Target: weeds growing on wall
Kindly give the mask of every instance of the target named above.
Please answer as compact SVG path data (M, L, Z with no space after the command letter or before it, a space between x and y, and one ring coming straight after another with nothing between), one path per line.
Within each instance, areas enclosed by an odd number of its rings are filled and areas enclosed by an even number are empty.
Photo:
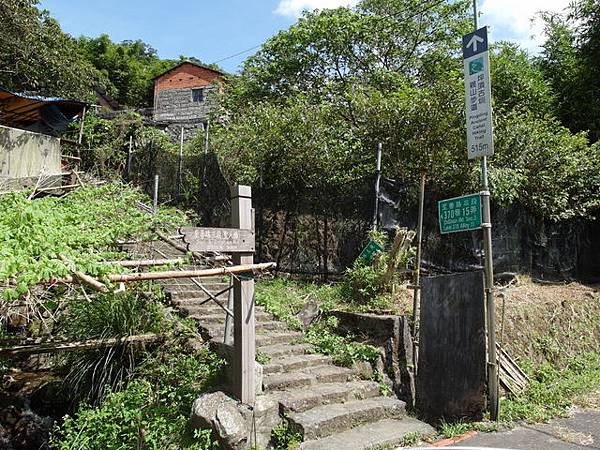
M282 423L274 428L273 427L272 434L272 439L276 450L296 450L302 441L302 436L296 431L292 429L288 421L284 419Z
M354 342L353 336L342 336L336 333L338 326L337 318L333 317L329 317L312 325L308 330L305 337L306 341L314 346L317 351L326 355L330 355L333 359L334 363L342 366L351 367L357 362L362 361L373 363L379 355L379 351L376 347L358 342Z

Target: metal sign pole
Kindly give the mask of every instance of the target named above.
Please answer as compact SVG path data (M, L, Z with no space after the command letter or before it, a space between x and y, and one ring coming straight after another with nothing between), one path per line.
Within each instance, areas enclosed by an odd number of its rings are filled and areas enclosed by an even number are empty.
M497 370L495 312L493 277L493 268L492 249L490 199L490 195L488 183L487 156L481 156L481 168L482 190L481 194L482 204L482 224L484 247L486 314L488 327L487 331L488 345L488 388L490 404L490 415L492 420L498 420L499 412L499 396ZM478 30L478 23L477 0L473 0L474 22L474 31Z
M382 143L379 143L377 149L376 175L375 190L375 201L373 219L373 230L377 231L378 224L379 206L380 183L381 179L381 170L382 148Z

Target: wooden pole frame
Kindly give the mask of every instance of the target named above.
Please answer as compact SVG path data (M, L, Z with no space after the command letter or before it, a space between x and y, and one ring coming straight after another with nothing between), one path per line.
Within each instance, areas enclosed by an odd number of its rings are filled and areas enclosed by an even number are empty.
M255 358L256 354L255 331L254 283L253 277L234 277L233 284L234 316L234 346L232 366L233 381L232 392L244 404L253 405L256 399L255 376ZM231 228L252 229L252 202L250 186L236 185L231 189ZM253 253L243 253L233 253L232 258L235 265L252 265L254 260Z

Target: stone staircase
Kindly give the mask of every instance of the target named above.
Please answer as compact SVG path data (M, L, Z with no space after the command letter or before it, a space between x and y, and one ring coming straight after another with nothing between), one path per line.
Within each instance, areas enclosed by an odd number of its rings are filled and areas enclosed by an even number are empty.
M304 450L333 449L354 450L388 448L401 445L407 435L431 435L435 432L431 426L407 416L404 402L396 398L381 396L379 383L361 378L359 369L335 366L331 357L315 353L311 345L304 343L302 333L291 329L283 322L278 321L260 306L256 306L256 346L259 359L263 362L262 393L259 397L277 404L280 416L288 421L289 427L301 435L304 441L299 448ZM208 296L189 279L180 279L161 282L176 309L181 315L195 320L204 339L210 341L216 349L223 347L226 313L213 301L205 302ZM213 295L227 287L229 283L220 278L202 278L202 283ZM171 247L162 252L170 257L182 255ZM226 304L227 296L218 297Z

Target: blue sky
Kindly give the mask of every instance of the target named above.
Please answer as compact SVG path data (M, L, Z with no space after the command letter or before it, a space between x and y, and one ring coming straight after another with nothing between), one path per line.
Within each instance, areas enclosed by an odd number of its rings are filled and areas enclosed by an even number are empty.
M41 0L41 6L49 11L60 22L63 29L74 36L85 35L94 37L106 32L115 41L140 39L157 49L161 58L176 58L180 55L194 56L206 63L212 63L259 45L278 31L291 25L303 9L323 8L355 3L355 0L219 0L215 1L199 0L160 1L156 0ZM539 26L530 22L530 18L538 11L544 9L559 10L565 7L569 0L479 0L479 6L483 15L480 20L481 25L490 25L492 39L508 39L516 41L533 52L537 51L537 45L540 41ZM246 57L256 49L218 63L227 71L235 72Z

